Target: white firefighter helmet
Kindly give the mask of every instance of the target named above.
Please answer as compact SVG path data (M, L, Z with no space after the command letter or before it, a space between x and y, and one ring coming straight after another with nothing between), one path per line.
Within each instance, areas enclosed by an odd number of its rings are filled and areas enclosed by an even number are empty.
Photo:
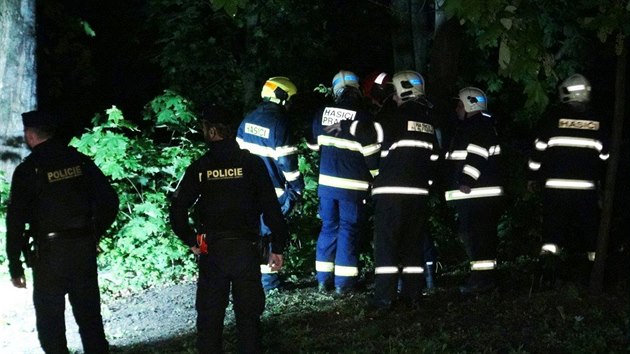
M344 70L340 70L334 77L332 81L333 93L334 97L338 98L343 92L347 87L353 87L359 90L360 86L359 83L359 79L357 75L350 71Z
M583 76L579 74L574 74L562 82L559 88L559 97L561 102L580 102L584 103L590 101L590 95L591 87L589 81Z
M459 91L458 99L463 102L465 112L469 113L476 111L483 111L487 110L487 99L485 93L480 89L473 87L467 87Z
M424 78L417 72L409 70L406 70L395 73L392 79L397 96L403 101L410 100L408 99L424 96L425 92Z

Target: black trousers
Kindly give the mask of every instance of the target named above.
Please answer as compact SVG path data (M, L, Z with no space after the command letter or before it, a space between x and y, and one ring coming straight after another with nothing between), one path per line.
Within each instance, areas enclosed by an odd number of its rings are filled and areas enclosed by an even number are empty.
M207 255L202 255L199 260L199 273L196 302L197 315L197 346L199 353L223 353L222 337L225 312L228 305L231 290L236 323L239 349L240 353L262 353L261 340L260 317L264 311L265 297L261 283L259 243L240 239L225 239L209 243Z
M64 314L65 308L65 295L68 294L69 301L76 321L78 325L83 347L85 353L109 353L109 346L105 336L100 309L100 298L97 275L96 252L96 241L89 236L84 239L58 239L39 242L39 259L35 261L33 269L34 285L33 297L36 314L36 325L41 346L46 353L68 353L65 331L66 331Z
M546 188L543 193L543 243L552 243L565 248L572 252L595 252L599 223L599 217L598 196L596 190L573 190L551 189Z
M467 255L472 262L479 261L489 261L496 260L498 240L497 229L498 222L503 211L504 204L502 198L492 197L475 198L460 200L453 203L457 215L458 225L458 233L463 243ZM485 275L491 272L488 270L481 270ZM480 272L473 272L474 275Z
M401 280L401 289L400 296L404 299L412 299L419 296L422 288L424 276L420 270L424 265L424 235L426 219L427 201L426 197L419 197L380 195L375 200L375 210L374 214L375 232L374 244L375 260L375 284L374 297L375 301L385 304L395 301L399 277ZM397 272L393 270L400 268Z

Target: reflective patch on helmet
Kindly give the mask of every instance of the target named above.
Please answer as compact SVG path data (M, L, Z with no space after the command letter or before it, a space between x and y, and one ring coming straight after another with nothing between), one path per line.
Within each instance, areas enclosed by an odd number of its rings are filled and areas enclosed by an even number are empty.
M558 127L564 129L572 129L591 130L596 131L600 129L600 124L598 121L584 120L576 120L563 118L559 120Z
M410 131L422 132L425 133L432 134L434 133L434 129L432 125L430 124L420 122L412 121L408 121L407 124L407 130Z
M248 134L253 135L267 139L269 138L270 130L267 128L257 125L249 123L246 123L244 129L245 133Z
M354 120L356 117L357 111L348 110L334 107L326 107L323 112L321 124L324 126L329 126L338 123L343 120Z

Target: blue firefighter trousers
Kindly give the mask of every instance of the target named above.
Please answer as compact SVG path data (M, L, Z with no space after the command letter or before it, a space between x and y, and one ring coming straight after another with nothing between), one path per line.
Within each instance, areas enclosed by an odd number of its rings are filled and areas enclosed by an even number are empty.
M277 271L271 272L265 266L265 271L262 272L261 277L261 281L264 291L268 292L274 289L278 289L282 284L282 282L278 272ZM289 197L289 193L285 192L278 200L280 204L282 214L286 217L291 211L294 203ZM261 215L261 234L263 238L267 237L271 237L271 231L265 223ZM271 251L271 243L267 242L270 253ZM263 245L266 243L264 241Z
M322 228L317 242L316 257L317 280L319 284L332 285L341 290L350 290L356 283L358 275L358 257L357 250L362 222L364 217L365 205L360 201L354 201L342 200L325 197L320 197L319 212L322 222Z

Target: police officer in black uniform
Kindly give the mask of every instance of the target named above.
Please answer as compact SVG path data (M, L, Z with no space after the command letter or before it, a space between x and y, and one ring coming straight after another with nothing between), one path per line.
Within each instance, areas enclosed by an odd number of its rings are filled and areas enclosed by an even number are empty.
M221 353L223 324L231 287L233 300L239 346L239 351L243 353L261 353L260 317L264 309L265 298L260 279L260 214L272 233L268 267L277 272L283 265L283 252L288 232L272 183L262 160L248 151L240 149L231 130L229 114L217 107L207 107L202 114L202 130L209 147L208 152L190 165L173 196L170 211L170 219L174 232L199 258L199 274L196 303L197 317L197 347L200 353ZM194 205L197 225L196 230L188 223L189 210Z
M32 152L16 169L13 176L10 201L7 212L7 252L13 285L19 288L26 288L24 272L20 255L24 245L28 240L24 235L26 223L35 241L37 251L32 261L33 273L33 297L36 314L36 325L41 346L46 353L68 353L64 319L65 297L67 293L78 326L85 353L109 353L109 347L104 331L101 314L96 260L98 239L114 221L118 211L118 197L104 175L88 157L55 138L57 122L55 117L42 111L32 111L23 114L24 133L26 142Z

